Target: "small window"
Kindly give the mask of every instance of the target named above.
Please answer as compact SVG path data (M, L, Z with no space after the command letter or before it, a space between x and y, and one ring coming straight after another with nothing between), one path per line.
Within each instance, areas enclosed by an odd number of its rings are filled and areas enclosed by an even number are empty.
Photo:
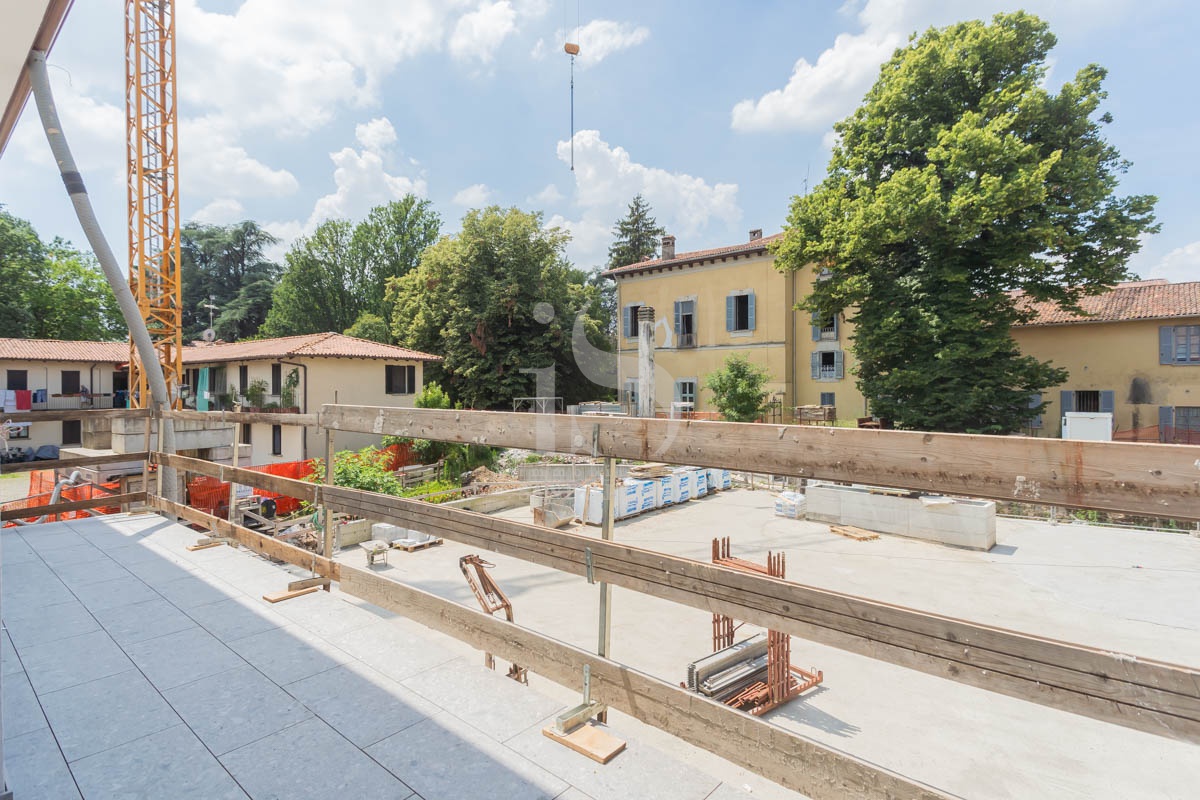
M694 406L696 401L696 379L685 379L676 381L676 401L690 403Z
M1195 364L1200 363L1200 326L1174 326L1173 333L1172 362L1178 364Z
M238 367L239 391L244 394L249 385L248 370L248 365L243 364Z
M811 353L811 379L816 380L841 380L844 376L844 363L843 352L839 350L819 351Z
M9 369L7 372L7 390L22 391L28 390L28 379L26 370L21 370Z
M1175 427L1177 431L1186 431L1196 433L1200 433L1200 407L1194 407L1176 406L1174 412L1174 417Z
M638 314L642 305L629 305L624 308L623 313L624 318L623 320L624 334L626 338L637 338L639 334Z
M272 455L282 455L282 425L272 425Z
M62 422L62 445L66 446L73 445L81 445L81 420L70 420Z
M726 296L726 315L727 331L734 332L746 332L755 330L755 295L751 292L740 292Z
M390 394L396 394L403 395L416 393L415 365L385 365L385 393Z
M282 387L282 366L279 362L271 365L271 389L270 393L275 396L280 396Z
M61 374L61 393L65 395L74 395L80 393L80 372L77 370L63 370Z
M820 406L834 406L836 405L834 392L820 392Z
M1075 391L1075 411L1085 413L1098 413L1100 410L1100 391Z
M252 444L252 425L248 423L242 423L240 433L240 444Z
M689 299L676 301L674 306L675 314L675 332L677 339L677 348L692 348L697 347L695 311L695 300Z

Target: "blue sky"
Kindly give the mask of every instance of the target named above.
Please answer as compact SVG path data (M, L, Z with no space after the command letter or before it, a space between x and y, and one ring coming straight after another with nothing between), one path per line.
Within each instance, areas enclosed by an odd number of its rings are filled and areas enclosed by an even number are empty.
M1055 87L1091 61L1109 68L1108 137L1132 164L1120 191L1158 194L1162 233L1148 239L1131 265L1139 275L1180 281L1200 278L1200 171L1195 147L1200 138L1199 55L1193 43L1200 16L1190 3L1159 0L1031 0L1023 4L988 0L885 0L673 3L528 0L178 0L181 190L183 218L218 223L254 218L288 242L330 217L361 218L371 206L413 190L431 200L452 233L465 209L491 203L545 211L547 221L572 230L571 257L583 268L604 262L612 225L636 192L643 192L682 251L745 241L750 228L781 229L791 197L822 178L828 158L831 124L854 109L886 56L913 31L1022 7L1045 18L1059 39L1049 82ZM124 252L123 1L78 0L51 56L51 73L67 132L115 251ZM43 237L82 238L30 106L0 162L0 200L10 212L31 220ZM569 171L569 61L561 49L565 31L583 47L576 69L576 172Z

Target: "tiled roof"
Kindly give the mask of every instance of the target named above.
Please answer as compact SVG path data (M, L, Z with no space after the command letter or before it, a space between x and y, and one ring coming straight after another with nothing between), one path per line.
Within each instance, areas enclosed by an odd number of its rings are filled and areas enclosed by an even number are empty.
M735 245L681 253L670 259L657 259L644 261L614 268L603 273L604 276L618 276L667 266L686 265L717 257L736 255L751 254L765 249L767 244L781 238L783 233L779 233Z
M440 361L441 357L401 347L348 336L343 334L328 332L270 339L250 340L232 343L194 344L183 349L183 361L187 364L200 364L233 361L312 357L329 357L397 360Z
M107 342L0 338L0 360L68 361L89 362L122 363L129 359L130 351L128 342Z
M1112 290L1104 294L1082 298L1078 304L1085 314L1081 315L1061 308L1054 302L1034 302L1023 296L1017 296L1018 308L1031 309L1036 316L1023 326L1036 326L1174 318L1179 317L1200 317L1200 282L1170 283L1163 278L1117 284Z

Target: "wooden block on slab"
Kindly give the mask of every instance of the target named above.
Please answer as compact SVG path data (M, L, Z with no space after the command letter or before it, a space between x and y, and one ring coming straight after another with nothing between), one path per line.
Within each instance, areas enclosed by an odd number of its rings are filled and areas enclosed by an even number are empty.
M861 541L866 541L878 539L880 534L854 526L842 525L833 525L830 529L832 533L856 540Z
M585 723L565 734L558 731L553 725L543 728L543 735L602 764L606 764L626 748L626 741L613 736L597 724Z
M302 589L294 590L289 590L273 593L263 595L263 599L268 602L273 604L314 592L319 591L321 586L311 586Z

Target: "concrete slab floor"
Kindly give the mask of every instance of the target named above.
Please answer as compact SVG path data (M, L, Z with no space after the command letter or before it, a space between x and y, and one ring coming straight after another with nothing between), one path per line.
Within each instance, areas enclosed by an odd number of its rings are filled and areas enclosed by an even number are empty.
M731 536L734 554L762 563L768 550L786 552L789 580L1025 632L1188 665L1200 665L1200 540L1188 535L999 519L997 548L983 554L895 536L860 542L832 535L826 525L774 517L771 493L736 489L620 522L615 534L619 542L707 561L713 536ZM773 723L958 795L981 798L1074 797L1192 797L1200 770L1200 747L1047 708L794 638L792 663L824 669L825 683L802 700L770 714ZM518 623L589 650L596 648L598 588L579 578L447 541L443 546L409 554L398 551L374 571L472 607L477 603L457 567L458 557L475 551L496 565L492 575L511 598ZM617 660L668 681L682 680L687 663L710 651L710 614L618 588L613 597L612 654ZM362 567L366 558L355 547L338 558ZM638 736L661 747L668 737L650 729ZM501 513L501 517L532 521L527 507ZM630 721L615 713L609 720L620 729ZM575 532L599 536L596 527L579 526ZM731 785L741 786L738 777L718 771ZM746 625L738 636L757 631Z
M11 788L20 800L39 798L407 798L540 797L569 800L609 797L697 799L746 796L743 786L764 786L758 797L796 797L667 736L648 744L656 732L626 719L619 732L631 741L626 766L598 774L592 761L569 751L547 753L539 730L578 696L539 679L524 688L483 667L479 653L455 640L336 592L318 593L276 607L260 597L305 574L231 548L186 552L198 533L155 516L134 514L0 530L4 625L0 643L3 669L5 757Z

